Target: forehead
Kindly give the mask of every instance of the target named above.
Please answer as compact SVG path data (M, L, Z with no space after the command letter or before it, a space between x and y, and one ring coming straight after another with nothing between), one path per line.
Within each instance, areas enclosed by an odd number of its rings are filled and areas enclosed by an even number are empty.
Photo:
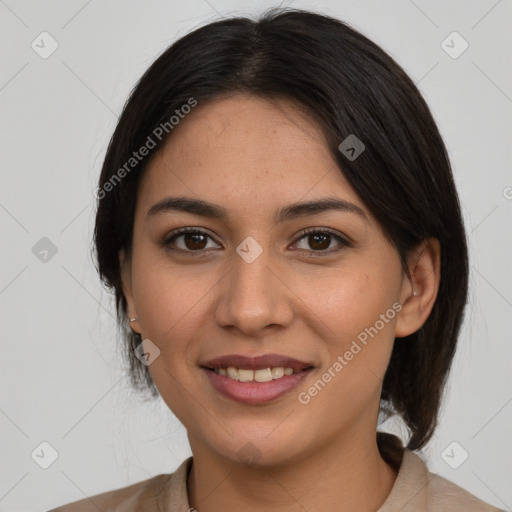
M146 209L166 195L187 195L219 203L229 203L233 209L241 209L250 205L263 209L267 206L274 210L276 205L335 195L364 207L331 155L321 129L312 118L306 115L291 100L275 99L270 100L246 95L237 95L198 105L176 126L163 148L153 158L146 169L139 190L139 197Z

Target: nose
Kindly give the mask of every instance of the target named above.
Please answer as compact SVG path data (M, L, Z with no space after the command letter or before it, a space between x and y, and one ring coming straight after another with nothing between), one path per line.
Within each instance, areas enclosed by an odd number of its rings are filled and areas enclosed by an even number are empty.
M218 296L217 306L215 310L215 319L218 325L225 328L237 329L248 336L256 338L266 335L269 328L284 328L290 325L293 320L294 312L292 299L294 294L285 283L282 274L272 260L270 252L267 248L255 260L250 263L236 253L233 258L233 266L223 280L217 290Z

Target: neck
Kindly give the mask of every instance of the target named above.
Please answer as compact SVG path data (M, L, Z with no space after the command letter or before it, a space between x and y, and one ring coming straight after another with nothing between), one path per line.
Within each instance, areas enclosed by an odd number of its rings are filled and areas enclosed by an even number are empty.
M321 510L325 512L348 510L352 512L375 512L383 504L391 491L397 476L397 471L381 457L378 447L375 431L371 437L351 434L330 442L321 449L316 449L293 463L250 467L238 462L216 456L196 445L193 450L194 456L188 482L189 504L198 512L219 512L227 509L251 512L277 508L282 512L302 510Z

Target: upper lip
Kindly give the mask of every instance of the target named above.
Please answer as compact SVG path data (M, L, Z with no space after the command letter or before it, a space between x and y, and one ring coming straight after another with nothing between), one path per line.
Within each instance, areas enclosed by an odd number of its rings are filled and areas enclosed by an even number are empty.
M310 363L301 361L291 357L279 354L265 354L253 356L247 356L239 354L234 354L224 355L201 363L201 366L211 369L231 367L256 370L260 369L278 367L291 368L296 372L314 366Z

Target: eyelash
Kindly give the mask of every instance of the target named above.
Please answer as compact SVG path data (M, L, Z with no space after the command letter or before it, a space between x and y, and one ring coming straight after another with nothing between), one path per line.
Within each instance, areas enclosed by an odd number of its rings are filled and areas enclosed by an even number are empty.
M293 243L295 244L307 235L316 234L327 234L336 239L342 245L338 249L322 250L316 251L310 250L305 252L311 253L315 256L321 256L319 257L330 255L341 251L346 247L350 247L352 244L332 230L328 228L309 228L304 230ZM186 227L177 230L170 236L165 238L162 244L166 249L176 252L189 253L195 253L199 256L210 249L191 250L169 248L169 246L172 242L181 235L189 233L205 235L212 239L211 235L206 231L198 228ZM298 250L302 252L306 250Z

